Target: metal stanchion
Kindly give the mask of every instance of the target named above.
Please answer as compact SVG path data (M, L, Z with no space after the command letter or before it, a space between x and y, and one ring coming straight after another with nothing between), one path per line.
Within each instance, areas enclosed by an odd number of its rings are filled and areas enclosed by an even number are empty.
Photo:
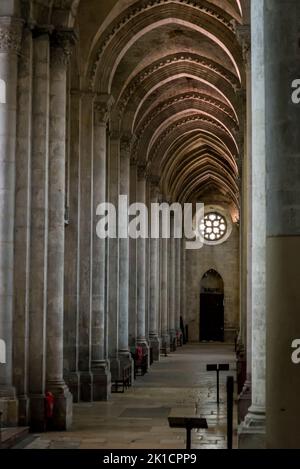
M2 429L3 427L2 422L2 418L3 414L1 410L0 412L0 446L1 448L2 438Z

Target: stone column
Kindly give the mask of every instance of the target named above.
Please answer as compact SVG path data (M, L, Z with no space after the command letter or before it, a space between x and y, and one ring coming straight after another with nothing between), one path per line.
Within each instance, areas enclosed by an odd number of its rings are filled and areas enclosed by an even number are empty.
M242 367L245 362L247 326L247 313L246 309L247 287L247 227L248 218L247 209L247 172L246 168L247 148L247 125L246 120L247 94L249 91L249 83L247 90L243 87L237 91L238 102L239 102L238 108L239 126L239 155L238 168L239 174L238 179L238 183L240 198L240 212L239 216L240 220L239 235L239 308L240 312L239 325L239 330L237 340L238 367Z
M37 29L34 31L33 52L33 87L34 91L32 100L31 175L31 211L30 228L29 309L28 313L29 319L29 358L28 383L30 402L30 424L32 429L36 431L43 431L45 427L45 403L46 343L45 339L46 333L45 324L46 326L47 256L48 222L48 182L49 152L49 82L50 68L49 31Z
M55 430L67 430L71 424L72 418L72 396L63 379L63 327L64 305L64 271L65 219L65 196L66 136L66 111L67 69L75 37L72 31L54 32L51 41L50 66L50 116L49 139L49 177L48 182L49 186L48 201L48 257L47 272L48 280L47 284L46 347L46 391L50 391L55 395L54 414L52 425Z
M153 353L153 360L158 361L160 357L160 341L158 333L159 307L159 238L150 238L150 286L149 317L149 338ZM150 203L158 203L158 181L152 179L151 186L151 192Z
M133 238L129 238L129 254L130 258L129 267L129 344L132 348L136 346L137 334L137 240ZM136 190L137 192L137 168L136 161L132 160L130 166L130 204L136 203L137 197Z
M6 363L0 366L0 408L3 412L4 421L8 424L15 425L18 419L16 402L12 379L12 352L13 344L12 340L13 322L13 300L14 228L15 206L15 168L16 132L16 109L17 87L18 55L20 48L22 29L22 21L9 17L0 17L0 78L5 84L5 102L0 104L0 142L1 210L0 249L1 253L0 270L1 286L0 295L0 339L5 342L6 354Z
M78 281L79 285L79 294L78 309L79 313L78 324L78 367L80 374L80 401L89 402L93 400L93 374L91 370L92 360L92 272L93 264L92 260L93 250L93 238L92 234L93 228L92 206L93 202L93 150L94 94L89 92L81 92L81 99L80 108L81 112L80 145L79 178L79 237L78 246L79 254L78 261L79 277Z
M299 79L299 29L300 3L296 0L281 1L277 0L264 2L265 89L266 163L267 227L266 269L267 285L266 303L267 307L266 386L266 448L296 449L300 447L299 421L300 409L300 365L293 362L291 356L294 350L291 345L295 339L300 339L300 290L299 286L300 240L300 208L299 204L300 168L300 131L299 127L300 105L292 97L294 90L292 86L295 79Z
M110 396L111 392L111 376L105 348L106 310L105 292L106 278L106 240L97 238L96 227L98 220L96 213L98 205L106 202L107 180L107 127L110 109L112 103L111 98L107 95L100 95L94 102L94 121L93 144L93 163L92 167L93 189L93 245L92 268L92 358L93 388L93 401L107 400Z
M108 303L108 309L107 313L108 323L108 350L111 367L112 378L114 379L119 376L120 369L119 352L119 279L119 241L117 232L116 234L117 238L108 238L108 262L107 281L108 295L107 299ZM108 163L108 176L109 180L108 193L108 200L116 209L116 215L118 212L119 190L120 154L120 137L119 132L113 130L110 134L110 153Z
M130 155L131 135L125 135L121 138L120 151L120 185L119 192L120 196L126 196L127 199L124 198L124 206L119 207L118 214L120 232L119 233L119 321L118 325L119 343L119 356L121 369L128 365L132 366L132 360L129 348L129 247L128 224L128 205L130 194Z
M176 332L180 333L180 327L181 305L181 251L182 241L180 238L176 238L178 239L175 239L175 328Z
M168 297L168 279L169 243L169 239L161 237L160 242L160 257L161 261L160 268L160 306L161 328L161 343L168 351L170 348L169 322L168 317L168 308L169 304Z
M146 239L138 238L137 241L137 343L142 346L148 352L148 344L146 338L146 323L145 325L146 317ZM137 202L139 203L146 204L146 188L145 167L138 167L137 194ZM143 222L147 222L147 217Z
M175 262L176 250L176 242L174 236L174 217L171 213L170 222L170 229L169 252L168 275L168 296L169 304L168 308L169 316L169 333L171 344L174 340L176 338L175 321L176 312L175 309L176 304L175 299L176 292L175 289L176 285L175 270L176 266Z
M181 315L184 328L184 335L183 339L185 343L186 340L185 330L186 320L186 254L185 243L185 239L183 238L181 242Z
M251 406L239 430L239 448L260 448L265 446L265 358L266 336L265 320L266 316L266 210L265 161L265 58L263 45L264 41L264 1L258 0L251 0L251 22L252 26L251 37L252 83L252 171L251 177L252 183L251 193L252 217L251 229L252 241L251 279L252 283L252 319L251 323L252 331L252 387Z
M32 32L28 29L24 29L23 36L21 54L19 61L18 80L18 98L17 143L16 152L17 156L16 163L15 241L14 246L14 329L13 333L14 337L13 349L14 363L13 371L14 375L13 381L16 388L19 406L19 425L24 426L29 424L28 373L28 320L29 298L28 292L29 286L30 233L30 223L31 159L31 138L32 74L32 55L33 49Z
M245 380L242 391L239 396L238 413L239 423L244 419L251 404L251 355L252 357L251 342L252 338L251 331L252 327L251 323L252 313L251 307L252 289L251 275L252 239L251 225L252 221L251 190L251 171L252 125L251 121L252 117L252 105L251 101L252 97L251 84L251 33L249 23L238 27L237 33L243 51L243 55L246 73L246 100L244 108L244 126L243 138L244 142L243 149L242 188L242 211L243 209L241 228L241 258L240 273L242 280L240 295L241 299L241 303L242 338L241 343L242 347L238 350L240 359L239 362L241 369L241 377L246 372Z
M69 164L69 203L68 224L65 231L65 280L64 284L65 296L64 319L64 374L65 380L73 396L73 402L78 402L80 399L80 376L78 358L79 325L80 309L80 294L79 281L80 251L79 247L80 235L80 199L79 195L80 179L80 156L81 152L80 145L81 113L81 98L79 90L72 90L70 94L70 126L69 137L70 141Z

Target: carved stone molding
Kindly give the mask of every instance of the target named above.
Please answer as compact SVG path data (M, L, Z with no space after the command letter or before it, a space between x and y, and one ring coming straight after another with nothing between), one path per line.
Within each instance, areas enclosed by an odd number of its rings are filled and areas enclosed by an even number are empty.
M158 176L151 174L150 169L150 168L148 169L149 173L147 175L147 179L150 183L151 187L151 194L156 195L158 195L159 189L160 179L162 179Z
M162 5L170 4L170 3L174 4L191 6L196 11L209 16L213 18L233 33L235 30L233 20L228 17L226 19L223 11L212 5L211 6L198 4L193 0L141 0L132 6L126 9L112 24L109 31L99 45L93 66L90 73L90 87L93 88L99 63L100 63L101 57L104 51L111 41L118 33L128 23L142 13L152 8Z
M204 116L194 115L196 116L190 116L182 119L171 125L162 133L154 147L151 151L151 156L150 160L152 161L158 153L160 148L164 141L171 132L177 129L180 129L180 127L189 123L198 122L202 122L210 124L217 128L223 132L226 132L225 128L215 120L211 118Z
M193 92L188 92L178 96L172 97L163 103L157 106L144 121L141 126L138 130L139 135L142 134L151 122L166 109L174 104L182 102L186 100L193 99L200 101L206 104L211 105L215 107L220 111L225 113L233 122L234 128L238 125L234 114L228 106L212 97L205 95L201 93Z
M23 25L24 23L22 19L12 17L8 17L0 16L0 53L12 53L19 54L21 46L22 34Z
M144 164L138 164L137 169L137 173L138 179L141 179L146 178L146 165Z
M94 103L94 121L95 125L106 125L108 122L110 114L110 111L106 104L102 103Z
M51 36L51 65L60 66L66 67L69 64L74 47L77 41L78 37L76 33L73 29L68 29L64 30L55 30Z
M126 134L122 135L120 143L121 156L123 155L121 154L127 153L127 154L131 152L132 142L132 138L131 134Z
M235 26L237 39L242 48L242 50L244 62L246 66L250 66L251 64L251 29L250 25L241 25L239 24Z
M107 94L102 94L104 95L97 95L95 96L94 105L94 112L95 124L98 125L105 125L108 123L110 116L111 109L114 103L113 97L112 96Z
M142 83L159 70L170 65L182 62L187 62L200 65L209 70L212 71L221 76L234 87L240 86L239 80L224 68L215 62L204 57L191 53L181 53L168 56L156 62L140 72L130 83L124 92L119 102L120 112L123 112L130 99L136 91L136 90Z

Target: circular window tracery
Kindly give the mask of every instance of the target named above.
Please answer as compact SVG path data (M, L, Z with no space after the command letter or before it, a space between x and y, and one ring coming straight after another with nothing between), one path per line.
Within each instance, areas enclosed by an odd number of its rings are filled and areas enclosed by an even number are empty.
M221 240L225 235L227 231L227 224L226 220L223 216L216 212L211 212L206 214L204 218L200 224L200 231L201 235L205 240L213 242Z

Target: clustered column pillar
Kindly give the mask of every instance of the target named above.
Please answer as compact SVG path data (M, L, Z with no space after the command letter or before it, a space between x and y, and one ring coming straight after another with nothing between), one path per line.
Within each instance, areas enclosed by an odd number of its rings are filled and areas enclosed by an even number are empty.
M174 345L176 350L176 338L175 321L176 313L175 309L176 305L175 298L175 267L176 269L175 260L175 256L176 242L174 236L174 215L171 214L170 221L170 229L169 252L168 279L169 308L169 327L170 343Z
M140 238L137 239L137 343L143 347L148 352L148 344L146 336L146 239ZM146 186L145 167L138 167L137 192L137 202L146 205ZM141 224L147 225L148 219L144 209L141 215ZM147 217L144 220L143 217Z
M168 351L170 347L169 322L169 313L168 282L168 273L169 251L169 239L161 236L160 243L160 253L161 263L160 267L161 271L160 280L160 306L161 328L161 341L164 348L165 346Z
M154 238L153 239L151 235L150 244L150 303L149 301L150 309L149 334L149 338L153 351L153 360L159 360L160 354L160 340L158 334L159 303L159 238ZM150 199L152 204L157 204L159 195L158 190L158 181L151 181L151 195Z
M111 98L107 95L101 95L94 100L94 121L93 144L93 221L93 243L92 276L92 362L93 384L93 401L106 400L110 397L111 389L111 379L108 360L106 354L105 343L106 321L106 298L105 294L106 278L106 240L98 238L96 231L97 218L96 215L98 205L106 202L107 180L107 127L110 109L112 103Z
M251 177L252 183L252 222L251 226L252 234L252 251L251 270L252 292L252 312L251 316L252 340L252 388L251 405L239 432L239 448L259 448L265 446L265 369L266 327L265 323L266 313L266 193L265 176L266 172L265 163L265 124L265 70L264 37L264 14L265 2L260 0L251 0L251 22L252 86L252 173Z
M264 1L264 12L265 88L265 111L266 143L265 147L266 161L267 226L266 269L267 286L266 291L267 318L266 397L266 447L273 449L278 448L291 449L300 447L299 421L300 409L300 365L292 361L292 344L295 339L300 339L300 276L299 272L300 256L300 203L299 196L300 174L300 130L299 125L300 105L292 96L293 90L292 85L295 80L299 80L299 30L300 4L298 0L291 0L284 2L280 0Z
M129 345L135 348L136 344L137 336L137 240L132 237L129 240L130 251L129 276ZM137 165L135 160L132 160L130 166L130 204L136 203L137 179Z
M63 379L63 326L64 304L64 256L65 204L65 175L66 153L66 93L67 85L66 80L68 64L75 38L73 31L54 34L51 39L50 64L50 116L49 139L49 193L48 200L49 204L48 229L48 262L47 305L46 328L47 335L46 348L46 389L54 394L55 400L53 424L56 429L67 429L71 423L72 415L72 396Z
M183 340L185 343L187 339L186 336L185 326L186 324L186 247L185 249L186 242L184 236L181 242L181 291L180 296L181 294L181 315L182 319L181 323L181 327L183 327Z
M180 333L180 328L181 306L181 253L182 241L180 238L176 238L175 241L175 269L176 267L175 276L175 327L176 333Z
M250 25L246 24L238 26L238 34L242 48L246 72L246 110L243 102L241 106L243 109L244 118L243 139L244 143L243 148L242 187L242 197L241 244L240 243L241 254L240 275L242 280L240 292L241 318L240 342L239 347L239 360L241 377L245 378L242 390L239 395L238 414L239 422L243 420L251 403L251 359L252 355L251 348L251 318L252 312L251 307L252 289L251 278L251 241L252 237L251 228L252 217L251 194L251 154L252 144L251 140L252 136L252 109L251 101L252 97L251 86L251 38ZM244 369L246 363L246 370Z
M28 313L29 255L30 233L30 190L31 176L30 172L31 154L31 126L32 86L32 31L26 28L23 32L22 46L18 69L18 120L17 124L16 171L15 229L14 250L14 321L13 340L14 373L13 382L17 392L19 412L19 425L27 427L29 416L28 381Z
M120 153L120 186L119 193L124 199L118 212L119 224L119 322L118 326L119 334L119 356L121 369L125 366L132 365L132 359L129 350L129 247L128 224L128 203L130 195L130 145L131 143L130 136L124 136L121 138Z
M120 368L119 353L119 265L119 241L117 231L116 238L109 237L108 242L108 261L107 282L108 294L107 301L108 337L108 347L111 370L113 380L119 377ZM108 197L109 201L115 209L117 214L118 209L120 176L120 135L118 131L112 130L110 134L110 139L108 165L109 184L108 191Z
M15 160L16 138L16 107L17 85L18 55L20 48L22 29L22 22L16 18L0 17L0 79L4 81L5 93L4 102L0 106L0 178L1 200L0 261L0 276L1 280L0 299L0 339L5 348L5 363L1 364L0 371L0 400L5 399L0 405L4 413L4 420L11 424L17 424L17 406L15 398L15 391L12 384L12 350L13 344L12 340L13 318L13 274L14 252L14 228L15 206Z
M30 230L29 301L28 317L29 355L28 385L30 401L30 418L31 428L37 431L43 431L45 427L45 377L46 373L45 366L45 341L47 273L47 244L48 229L47 225L48 211L48 197L49 121L49 64L50 60L49 39L49 32L42 29L35 29L33 44L33 87L34 91L32 99L32 126L31 149L31 199Z

